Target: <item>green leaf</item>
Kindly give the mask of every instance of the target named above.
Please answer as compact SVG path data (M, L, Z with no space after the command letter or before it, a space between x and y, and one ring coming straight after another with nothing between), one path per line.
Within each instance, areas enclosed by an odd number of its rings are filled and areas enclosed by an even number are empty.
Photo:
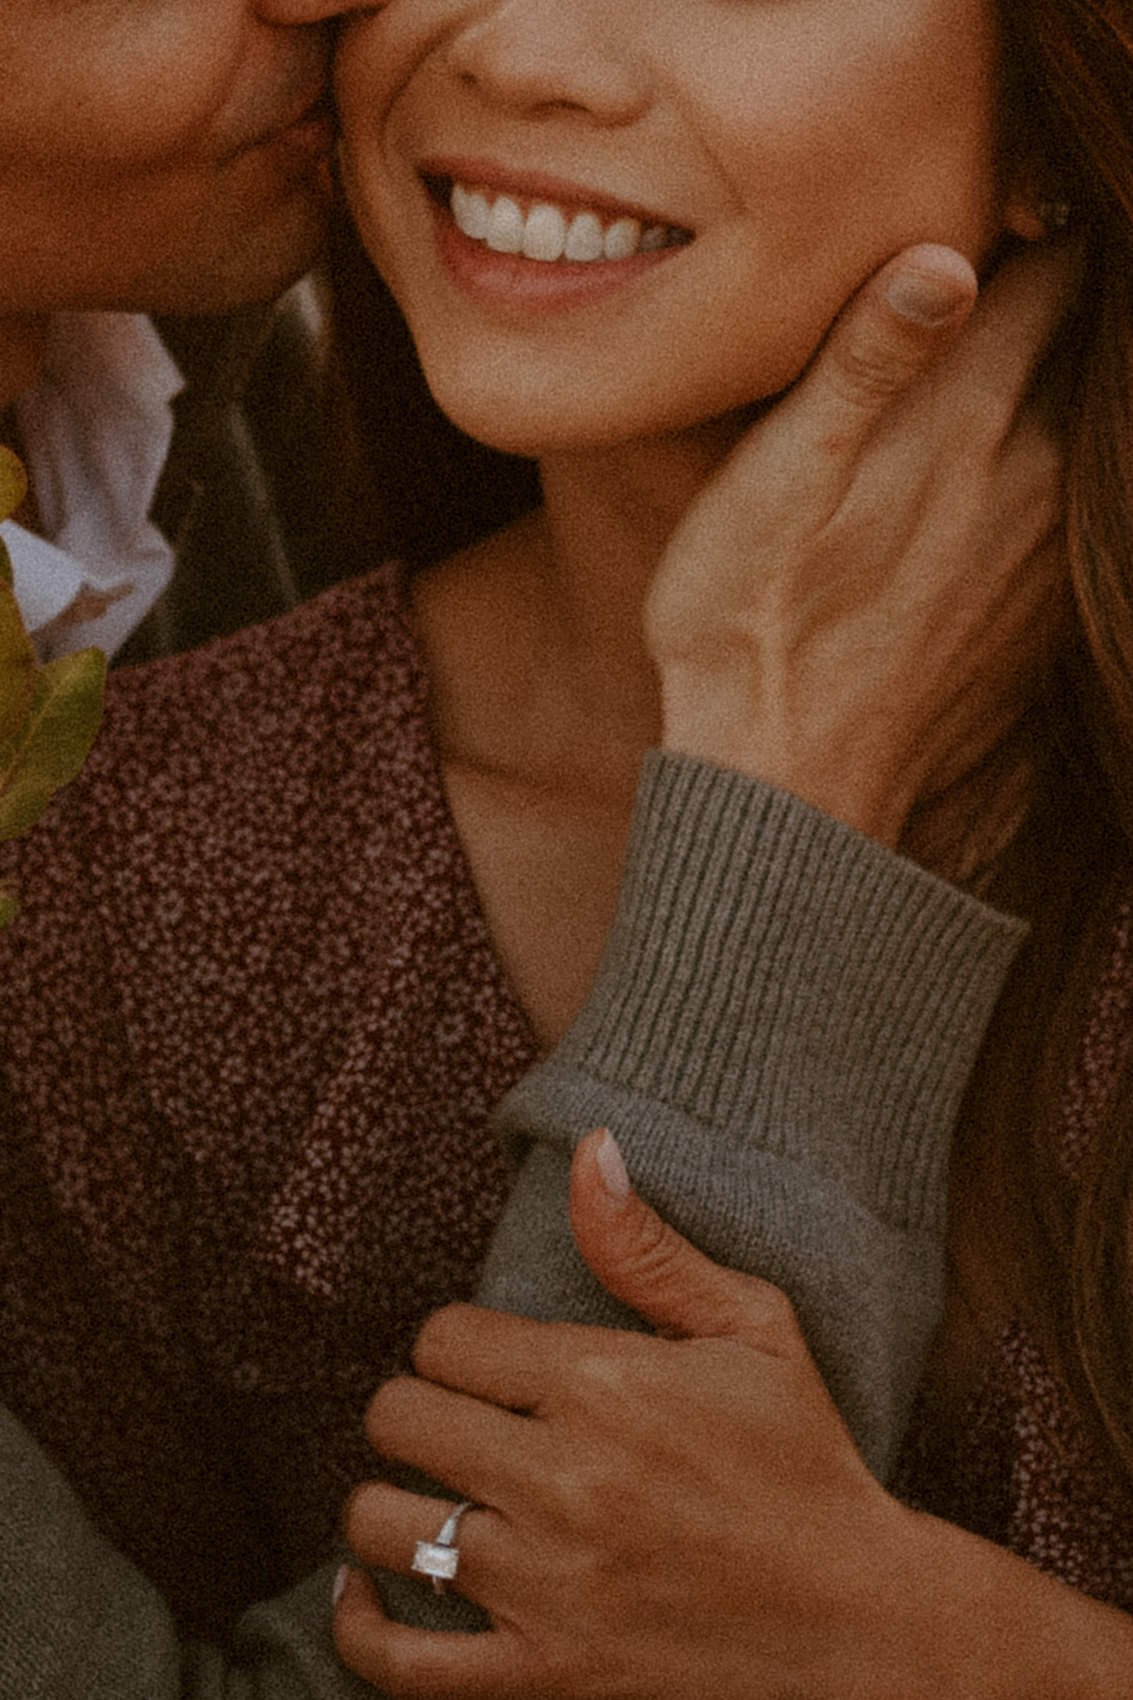
M88 753L100 723L106 658L100 650L89 649L57 659L41 668L35 679L32 699L23 724L0 748L0 840L17 836L36 822L55 792L75 777Z
M21 505L27 493L27 478L21 462L11 450L0 444L0 520L6 519Z
M13 736L22 724L30 708L36 670L36 657L10 587L0 581L0 745Z

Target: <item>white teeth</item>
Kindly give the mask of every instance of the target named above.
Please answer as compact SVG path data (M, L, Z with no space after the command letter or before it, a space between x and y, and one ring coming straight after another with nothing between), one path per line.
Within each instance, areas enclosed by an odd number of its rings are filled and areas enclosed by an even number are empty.
M606 230L603 243L604 255L607 260L622 260L630 257L638 252L642 232L640 222L634 219L626 218L617 221Z
M529 259L551 264L560 260L576 263L626 260L638 253L651 253L689 241L689 233L659 223L644 228L639 220L625 216L607 224L594 212L584 211L571 216L552 203L538 202L525 214L517 201L506 195L495 196L454 181L449 204L454 221L463 234L502 254L520 254Z
M476 240L484 240L487 234L491 208L483 194L468 190L459 184L453 184L451 208L456 223L464 234Z
M594 213L585 212L575 215L568 230L564 252L565 259L574 262L593 262L603 257L603 227L598 217Z
M567 240L567 224L564 216L554 205L540 204L534 207L528 215L525 228L522 250L526 258L553 263L562 257Z
M524 215L518 204L506 196L499 196L491 210L485 237L487 246L497 252L508 254L522 253L525 223Z

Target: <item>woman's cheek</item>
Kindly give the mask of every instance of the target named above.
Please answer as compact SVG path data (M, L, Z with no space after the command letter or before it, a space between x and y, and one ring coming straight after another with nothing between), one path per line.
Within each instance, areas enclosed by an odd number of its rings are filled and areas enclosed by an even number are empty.
M467 0L414 0L411 5L397 2L379 11L348 19L340 30L335 57L334 86L344 126L389 103L422 63L459 24L468 9Z

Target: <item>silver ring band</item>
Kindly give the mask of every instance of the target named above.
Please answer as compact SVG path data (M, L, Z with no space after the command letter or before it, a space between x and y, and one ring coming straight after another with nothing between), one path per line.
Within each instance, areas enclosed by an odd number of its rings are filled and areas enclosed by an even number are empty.
M455 1540L459 1522L464 1513L473 1506L473 1502L463 1501L452 1508L433 1541L417 1541L410 1571L430 1578L435 1593L446 1593L448 1583L457 1576L459 1565L459 1549Z

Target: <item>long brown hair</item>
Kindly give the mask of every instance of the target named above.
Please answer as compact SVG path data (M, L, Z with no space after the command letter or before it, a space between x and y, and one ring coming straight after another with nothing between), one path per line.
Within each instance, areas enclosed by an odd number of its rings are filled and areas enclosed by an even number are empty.
M392 295L374 269L346 212L341 205L330 232L329 259L334 290L342 454L338 485L355 539L351 553L360 566L392 556L416 565L442 559L467 544L506 525L540 500L535 463L487 448L466 435L442 413L428 390L408 328Z
M1044 1338L1083 1418L1133 1494L1133 1045L1133 1008L1123 1004L1133 981L1133 936L1122 960L1127 920L1119 894L1133 889L1133 238L1133 0L1002 0L1006 63L1014 85L1022 149L1030 154L1044 191L1067 204L1086 257L1081 303L1070 334L1073 375L1061 419L1066 446L1065 550L1077 614L1077 636L1054 677L1040 715L1051 756L1050 776L1019 857L1035 931L999 1010L969 1102L972 1138L997 1143L1016 1230L1011 1248L1022 1252L1025 1282ZM1103 1038L1083 1063L1082 1038L1094 1018Z

